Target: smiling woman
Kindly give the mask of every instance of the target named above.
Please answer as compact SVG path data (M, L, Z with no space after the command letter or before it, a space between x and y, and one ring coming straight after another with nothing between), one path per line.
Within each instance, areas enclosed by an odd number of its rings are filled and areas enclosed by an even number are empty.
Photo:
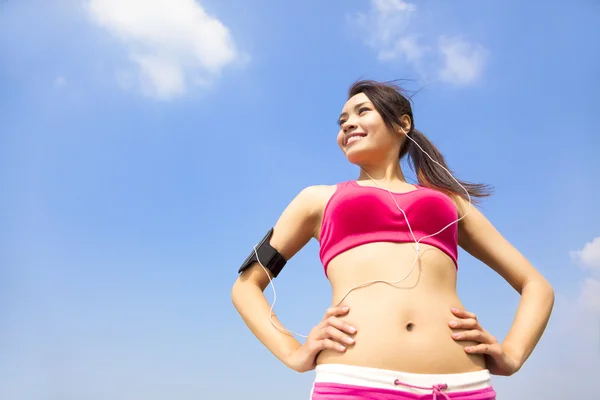
M483 400L495 399L490 374L510 375L519 370L541 337L553 306L553 291L546 279L516 250L472 204L472 199L489 195L486 185L463 182L453 177L440 153L424 135L415 129L410 103L398 87L388 83L360 81L352 85L340 116L337 142L348 161L360 168L359 178L332 185L315 185L303 189L284 211L275 225L255 247L240 268L240 274L232 289L232 302L250 329L265 346L288 367L300 372L317 370L311 396L312 400L405 399L432 398ZM282 327L266 301L263 291L289 260L313 238L320 243L319 255L332 289L332 304L302 345ZM458 245L493 269L522 295L514 324L501 344L479 324L476 316L465 310L457 294ZM411 161L419 182L413 185L407 182L398 161L407 156Z

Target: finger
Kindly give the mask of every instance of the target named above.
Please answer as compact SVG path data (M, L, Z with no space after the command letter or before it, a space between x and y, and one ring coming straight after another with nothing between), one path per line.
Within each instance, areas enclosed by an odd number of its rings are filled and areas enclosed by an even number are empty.
M449 321L449 325L451 328L460 329L476 329L480 328L479 324L477 320L472 318L460 318L462 319L457 319Z
M332 307L328 308L323 319L325 320L326 319L332 316L337 316L346 314L349 310L349 307L341 305L340 306Z
M453 339L460 341L473 341L484 344L493 344L494 340L490 334L484 331L478 330L467 330L469 331L457 332L452 334Z
M477 320L477 317L475 313L469 312L465 310L461 310L456 308L452 308L451 310L453 314L461 318L469 318Z
M341 331L345 332L349 334L354 334L358 331L355 327L340 319L332 316L333 317L329 317L326 321L326 325L331 326Z
M354 345L354 339L344 333L336 328L332 326L328 326L324 329L323 336L325 338L332 339L340 344L347 345Z
M345 346L330 339L325 338L321 342L321 346L323 350L326 349L330 349L336 351L342 352L346 351L346 347Z
M346 347L341 344L334 341L328 338L324 338L322 339L314 339L307 343L308 348L311 353L315 354L327 349L333 350L335 351L342 352L346 350Z
M465 351L470 354L488 354L492 356L497 356L501 354L501 350L499 344L480 344L478 345L465 347Z

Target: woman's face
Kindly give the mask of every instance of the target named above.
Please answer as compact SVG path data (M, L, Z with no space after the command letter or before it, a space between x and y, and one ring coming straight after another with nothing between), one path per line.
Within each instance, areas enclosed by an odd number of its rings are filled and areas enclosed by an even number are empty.
M387 159L386 154L393 151L397 156L400 146L400 135L394 134L386 125L382 117L376 110L368 98L364 93L359 93L348 100L343 107L339 120L340 129L337 136L337 142L343 152L349 161L355 164L366 163L371 163L377 160Z

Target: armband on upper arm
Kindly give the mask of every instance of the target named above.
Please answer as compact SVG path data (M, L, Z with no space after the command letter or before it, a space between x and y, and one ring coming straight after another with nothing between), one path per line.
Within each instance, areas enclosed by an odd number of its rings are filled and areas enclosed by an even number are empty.
M259 243L255 246L256 252L253 248L250 254L242 264L237 273L241 273L250 267L254 262L258 262L272 273L273 277L277 277L288 261L279 252L279 251L271 246L270 241L275 228L271 228Z

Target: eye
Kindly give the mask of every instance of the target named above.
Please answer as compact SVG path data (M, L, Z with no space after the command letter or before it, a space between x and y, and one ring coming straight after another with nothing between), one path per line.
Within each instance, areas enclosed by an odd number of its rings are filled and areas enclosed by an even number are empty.
M365 111L369 111L371 110L367 107L361 107L359 110L359 114L361 114Z

